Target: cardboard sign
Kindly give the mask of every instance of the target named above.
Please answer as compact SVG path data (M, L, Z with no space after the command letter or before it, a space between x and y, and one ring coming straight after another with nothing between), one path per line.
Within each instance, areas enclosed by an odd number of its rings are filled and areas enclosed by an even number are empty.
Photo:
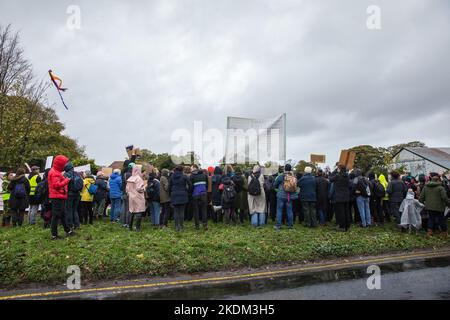
M45 169L50 169L52 166L53 161L54 157L52 156L48 156L46 160Z
M87 171L91 171L91 165L89 164L81 166L79 166L74 168L74 171L78 173L83 173Z
M100 170L104 175L105 177L109 177L111 176L113 172L113 168L108 167L104 167Z
M353 151L346 150L342 150L341 153L339 163L341 165L345 165L347 169L348 170L352 170L354 166L354 164L356 157L356 153Z
M126 148L127 154L130 160L133 155L138 155L140 154L140 150L139 148L135 148L132 146L130 146Z
M311 154L310 157L310 162L315 163L313 164L322 163L320 164L326 163L326 157L325 155Z

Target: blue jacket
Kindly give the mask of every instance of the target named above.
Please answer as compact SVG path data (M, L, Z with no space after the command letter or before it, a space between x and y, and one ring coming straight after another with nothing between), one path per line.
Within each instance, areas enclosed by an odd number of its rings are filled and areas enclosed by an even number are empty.
M316 178L309 173L303 175L301 179L298 181L298 185L300 189L300 201L311 202L315 202L317 198L316 195Z
M114 199L121 198L122 194L122 189L121 191L122 185L122 179L120 175L121 174L113 173L110 178L109 183L109 189L110 187L109 194L111 199Z
M277 189L278 189L277 194L277 198L282 199L288 199L288 192L287 194L284 190L284 174L279 174L281 175L278 175L274 183L274 188ZM289 199L292 200L298 199L298 193L296 192L292 192L290 193L289 194Z

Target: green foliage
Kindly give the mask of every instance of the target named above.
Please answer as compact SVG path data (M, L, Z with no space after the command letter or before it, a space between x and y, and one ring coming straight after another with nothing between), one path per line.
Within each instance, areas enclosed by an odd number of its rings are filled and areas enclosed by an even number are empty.
M0 167L14 169L18 166L23 166L23 162L33 162L45 160L46 157L52 155L63 154L71 158L77 158L84 157L84 150L78 146L76 141L63 134L64 126L59 120L54 110L31 102L25 98L12 96L0 95L0 150L2 150L0 157Z
M442 247L450 245L450 241L437 236L428 238L424 231L420 235L399 233L393 223L369 229L353 228L347 233L335 232L332 226L311 229L296 225L294 230L283 229L279 231L274 230L272 224L260 229L252 228L248 223L244 226L226 226L222 224L210 224L208 231L195 231L193 223L186 223L186 232L176 233L171 227L165 230L154 229L146 219L141 232L131 232L114 223L100 222L84 226L75 236L59 241L50 241L50 231L37 225L10 229L0 228L0 287L10 287L25 283L41 283L52 284L59 283L67 278L66 270L69 265L79 265L83 275L83 281L90 281L142 276L163 276L176 273L189 273L215 271L303 261L357 255L371 255L408 250L418 248Z
M300 173L304 173L304 168L308 166L312 168L314 174L317 170L317 165L313 163L305 161L306 160L300 160L295 167L295 171Z
M378 170L386 170L388 164L386 163L388 158L386 149L373 147L369 145L362 145L358 146L348 149L356 153L356 157L354 167L362 170L366 172L375 168Z

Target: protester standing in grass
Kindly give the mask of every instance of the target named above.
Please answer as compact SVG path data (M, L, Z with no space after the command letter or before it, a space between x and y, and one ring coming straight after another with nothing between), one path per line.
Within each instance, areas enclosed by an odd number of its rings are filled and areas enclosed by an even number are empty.
M170 205L169 182L169 170L167 169L162 169L161 171L160 186L160 197L161 211L161 215L160 222L161 228L165 228L168 226L168 222L170 214Z
M1 194L2 192L3 208L2 227L9 227L11 222L11 215L9 209L10 192L8 188L10 181L13 179L14 175L12 172L10 172L3 178L2 183L2 189Z
M379 214L383 215L383 221L391 222L390 221L390 212L389 197L386 191L388 186L388 183L384 174L380 174L378 178L380 183L384 188L384 194L381 200L382 200L382 212Z
M297 184L297 180L292 171L292 168L290 164L286 164L284 168L284 173L278 175L274 183L274 188L278 190L277 193L277 203L276 224L275 229L279 230L281 228L282 220L282 215L284 207L286 207L287 215L287 224L289 229L293 229L293 215L292 206L293 200L298 198Z
M155 173L151 172L148 177L147 186L147 190L146 188L147 193L151 216L150 221L154 227L160 226L160 217L161 213L160 200L160 182L156 178Z
M109 196L111 201L110 220L111 222L115 222L119 218L122 208L122 203L121 205L122 197L122 179L120 169L115 169L112 174L108 182L109 186Z
M300 189L299 196L304 216L304 226L307 227L314 228L318 225L317 221L316 204L316 193L317 189L316 178L312 174L312 168L308 166L304 168L304 174L298 181L298 185ZM320 215L321 224L325 224L325 211L321 210Z
M69 161L64 167L64 177L70 179L70 183L68 185L68 196L65 202L65 215L66 223L71 230L78 229L80 226L79 205L80 201L80 193L83 188L83 180L78 173L74 171L73 164Z
M59 239L57 229L60 220L67 235L72 235L73 231L67 226L65 218L65 202L68 197L68 186L70 179L64 177L62 173L64 168L68 161L68 158L62 155L57 155L54 160L52 167L48 175L48 179L49 197L52 207L51 229L52 239L53 240Z
M24 218L25 212L29 205L29 201L30 185L28 180L25 175L25 171L23 168L19 168L8 186L8 189L10 193L9 205L9 209L11 213L12 217L12 223L13 227L22 226Z
M318 168L317 175L315 179L316 183L316 209L318 214L320 225L326 225L328 220L329 204L328 193L330 184L328 180L324 175L323 169ZM331 222L331 216L329 220ZM301 192L300 195L301 198Z
M93 224L93 206L94 194L91 193L90 189L92 185L95 185L95 181L93 176L92 176L90 171L85 171L85 177L83 181L83 188L81 192L80 211L80 222L83 224Z
M189 198L188 194L191 187L190 179L185 175L183 173L183 166L178 165L171 176L169 182L169 190L171 203L174 209L174 218L175 228L178 233L183 230L185 206L189 202Z
M133 229L133 224L136 219L136 225L135 230L140 232L141 226L142 217L146 210L145 193L144 181L142 177L141 169L137 166L133 166L132 173L131 177L127 181L126 188L126 192L128 196L129 204L129 209L130 213L128 221L128 227L131 232Z
M41 182L41 178L39 174L39 167L35 166L32 166L30 175L28 176L28 180L30 185L29 202L30 204L28 216L28 220L30 225L34 225L36 222L36 217L38 212L39 206L39 204L36 198L36 189L37 185Z
M391 174L392 180L388 184L387 191L388 196L389 194L390 210L391 215L395 220L398 225L400 222L400 214L399 210L401 203L406 196L407 190L405 183L400 178L400 174L394 170Z
M247 196L250 215L251 215L251 223L253 227L261 227L265 225L266 221L266 196L264 188L264 177L261 172L261 167L257 165L253 168L252 172L248 178L248 184L247 188L248 196Z
M345 232L350 230L351 222L350 194L350 179L345 166L340 164L337 169L331 174L330 178L330 182L333 183L334 195L334 203L335 209L336 221L338 225L338 231L343 231Z
M97 185L97 190L94 196L94 205L93 209L94 213L94 217L97 218L102 219L105 208L108 191L107 182L107 177L104 175L102 171L98 171L97 176L95 182L96 187Z
M199 165L193 164L191 168L192 172L190 177L190 181L192 185L193 190L192 191L193 215L194 217L195 227L198 231L200 227L200 219L204 230L207 230L207 194L208 178L204 171L197 166Z
M429 236L432 236L434 231L436 231L439 227L442 234L445 238L448 237L447 223L444 214L446 206L450 207L450 201L447 196L446 191L441 181L438 173L430 173L431 181L427 183L421 193L420 198L420 202L424 203L427 211L429 215L427 230Z

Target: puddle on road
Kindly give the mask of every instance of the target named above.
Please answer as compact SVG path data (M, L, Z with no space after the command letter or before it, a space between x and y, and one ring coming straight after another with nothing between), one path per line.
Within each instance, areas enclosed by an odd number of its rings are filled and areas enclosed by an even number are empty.
M275 278L271 278L244 280L228 283L217 283L168 288L157 288L137 290L130 292L100 293L90 297L82 297L89 299L120 299L124 300L131 299L143 300L158 299L194 299L218 299L232 295L237 296L283 289L289 289L321 283L337 281L352 280L367 277L367 266L361 266L329 271L320 271L281 276ZM450 257L441 257L437 258L427 258L410 261L379 264L382 273L396 273L427 268L444 267L450 266ZM450 292L437 293L441 299L450 299Z

